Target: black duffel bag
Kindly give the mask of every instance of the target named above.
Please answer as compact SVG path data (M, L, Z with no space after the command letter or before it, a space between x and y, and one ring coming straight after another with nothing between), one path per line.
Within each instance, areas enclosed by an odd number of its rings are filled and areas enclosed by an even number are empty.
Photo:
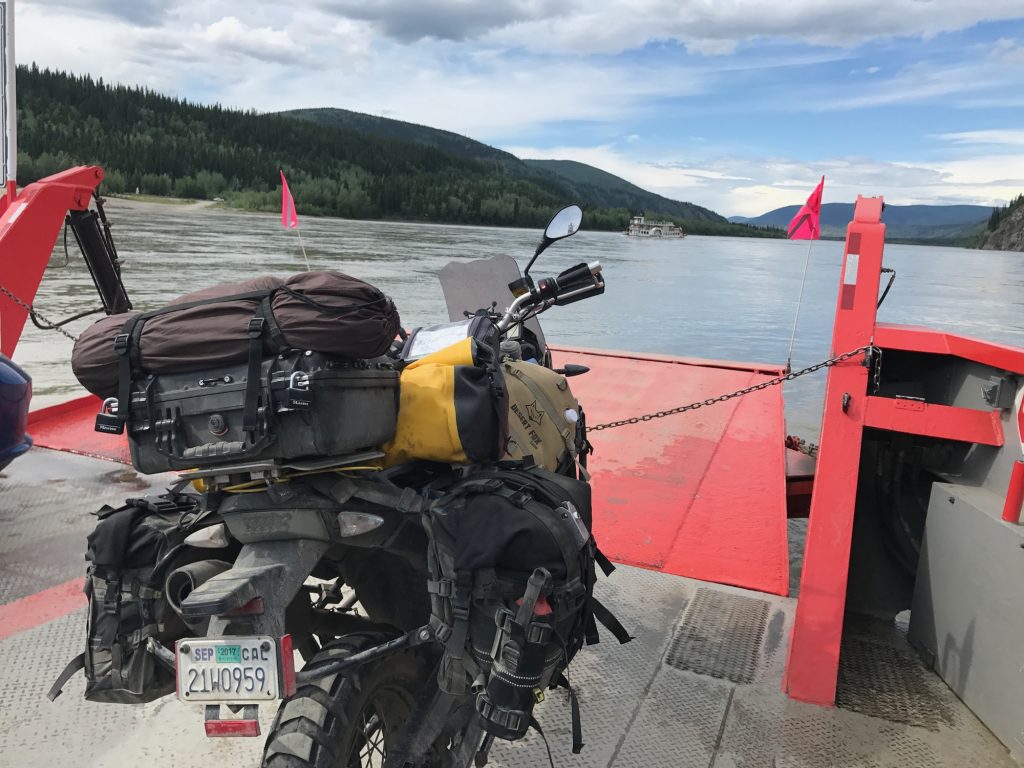
M150 312L113 315L96 322L80 335L72 355L72 368L81 385L102 398L118 396L123 357L127 356L135 374L179 373L211 369L248 360L252 344L251 319L262 321L258 339L261 358L289 349L310 350L338 358L359 359L379 357L389 349L400 328L400 317L391 299L368 283L333 270L299 273L286 280L268 275L239 283L217 286L178 297L161 308ZM124 338L124 344L115 344L119 336Z

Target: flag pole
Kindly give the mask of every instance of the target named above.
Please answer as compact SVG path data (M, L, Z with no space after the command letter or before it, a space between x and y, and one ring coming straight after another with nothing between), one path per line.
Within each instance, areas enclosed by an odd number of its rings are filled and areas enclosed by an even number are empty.
M304 258L307 272L311 270L309 261L303 242L300 228L296 220L295 230L297 234L300 247L302 254Z
M808 240L808 245L803 273L796 310L786 362L786 371L788 374L791 370L791 363L798 323L807 276L811 251L814 240Z

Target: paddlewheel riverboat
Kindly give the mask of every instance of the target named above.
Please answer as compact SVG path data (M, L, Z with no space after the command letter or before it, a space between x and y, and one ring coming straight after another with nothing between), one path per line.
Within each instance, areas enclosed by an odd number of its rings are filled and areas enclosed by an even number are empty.
M684 238L686 235L682 228L670 221L646 221L645 216L642 212L639 216L633 216L625 233L628 236L646 238Z

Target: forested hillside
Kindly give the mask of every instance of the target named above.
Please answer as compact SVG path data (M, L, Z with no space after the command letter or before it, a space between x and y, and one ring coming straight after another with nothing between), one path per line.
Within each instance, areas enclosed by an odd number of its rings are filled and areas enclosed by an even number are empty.
M1007 205L1000 208L993 209L981 247L990 250L1001 250L1024 251L1024 194L1020 194Z
M19 147L19 182L24 184L76 164L99 164L107 170L106 193L134 193L204 199L223 197L229 205L252 210L276 210L279 206L279 169L286 172L300 213L370 219L383 218L513 226L542 227L555 209L569 202L580 202L587 212L588 229L624 229L632 210L605 202L552 173L535 170L513 156L453 133L352 113L328 125L316 115L339 110L314 110L302 120L288 114L262 114L198 105L139 88L105 84L101 81L33 67L18 69ZM725 221L715 213L691 206L708 225ZM686 217L672 216L690 229Z

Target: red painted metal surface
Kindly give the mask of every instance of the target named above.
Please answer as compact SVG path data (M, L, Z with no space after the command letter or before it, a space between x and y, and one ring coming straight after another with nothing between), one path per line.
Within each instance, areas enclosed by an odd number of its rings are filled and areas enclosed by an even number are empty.
M829 369L814 494L812 499L799 598L783 687L792 698L824 705L833 705L838 668L860 454L865 414L868 373L862 358L854 358ZM863 346L873 340L877 295L884 244L885 227L880 221L882 199L858 197L853 221L848 228L832 343L833 356ZM850 395L848 409L843 409L844 395Z
M29 414L28 431L37 446L121 462L126 464L131 463L126 436L95 432L95 419L102 401L93 395L87 395L53 406L35 411Z
M1024 504L1024 462L1018 461L1014 463L1009 482L1007 494L1002 515L1004 521L1012 523L1020 523L1022 511Z
M937 354L952 355L1016 373L1024 375L1024 349L1017 348L922 327L885 324L877 324L875 332L875 344L884 349L924 352Z
M589 467L593 471L595 536L612 560L661 571L778 594L788 592L783 405L780 388L774 388L692 412L595 433L590 436L596 450ZM556 353L556 364L572 362L589 366L592 372L572 380L573 389L585 407L590 424L630 417L726 393L768 379L780 369L761 365L756 372L735 365L705 368L694 360L560 349Z
M979 410L931 404L916 400L897 399L880 397L868 397L864 426L910 434L962 441L992 446L1003 446L1004 438L999 410Z
M0 215L0 283L26 304L32 304L67 211L87 209L95 189L105 176L102 168L82 166L48 177L23 189L21 193ZM27 318L27 312L5 295L0 294L0 351L11 358Z
M86 599L83 591L84 579L80 577L65 582L0 606L0 641L63 616L86 605Z

